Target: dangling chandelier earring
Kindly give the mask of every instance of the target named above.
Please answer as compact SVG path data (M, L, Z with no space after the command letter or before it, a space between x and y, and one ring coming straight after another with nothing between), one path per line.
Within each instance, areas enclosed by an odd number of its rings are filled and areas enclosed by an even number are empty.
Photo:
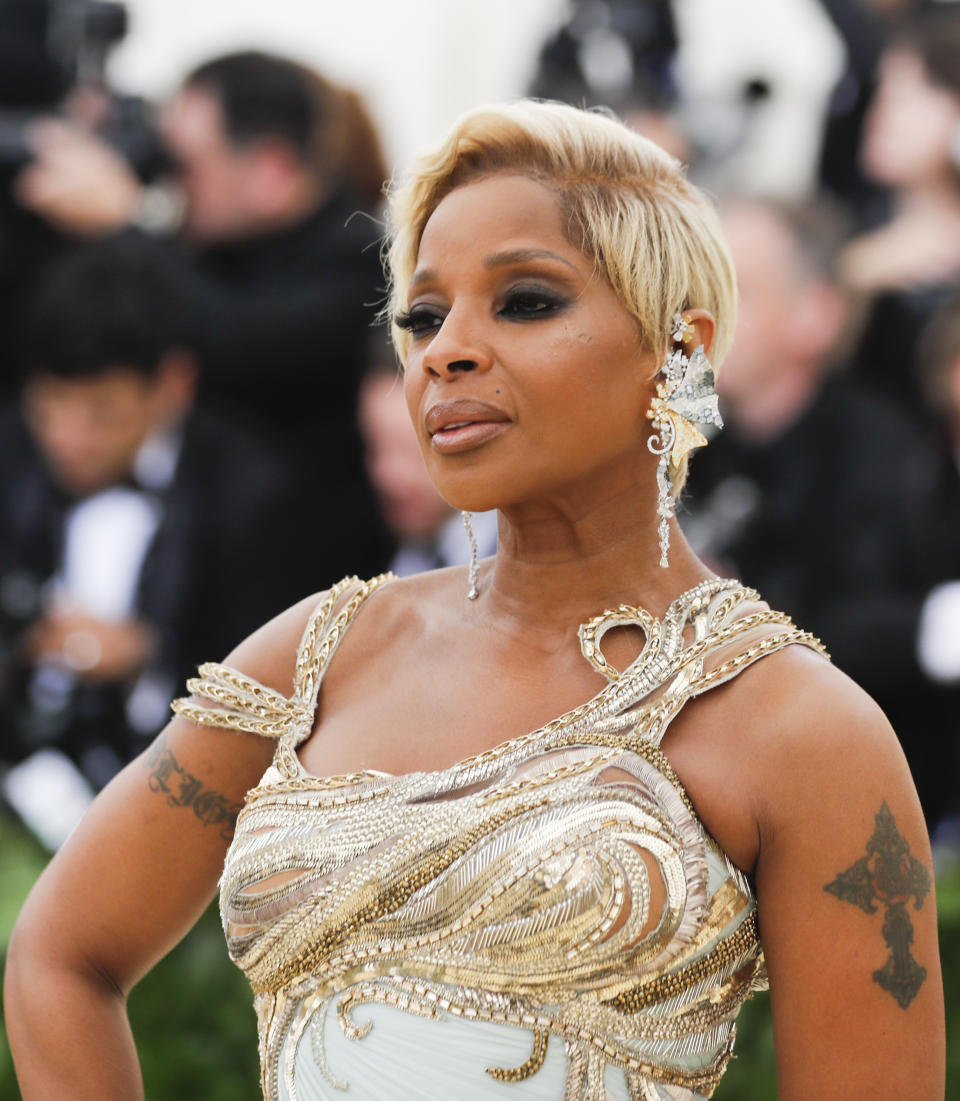
M660 557L659 566L668 567L669 527L675 508L673 483L690 451L707 444L707 440L694 424L711 424L722 427L715 387L714 372L701 344L688 356L684 346L692 342L694 330L689 318L677 313L672 320L672 339L675 345L658 373L662 376L646 416L652 423L653 432L647 442L649 450L659 457L656 474L658 526Z
M468 599L476 600L479 594L478 587L479 564L478 559L478 543L472 525L470 512L463 510L460 515L470 544L471 552L469 568L469 578Z

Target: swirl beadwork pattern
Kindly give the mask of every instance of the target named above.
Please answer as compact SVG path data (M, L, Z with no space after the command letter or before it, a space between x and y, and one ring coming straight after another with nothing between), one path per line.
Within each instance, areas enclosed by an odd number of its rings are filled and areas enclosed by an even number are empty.
M268 1101L297 1097L297 1058L303 1044L332 1091L350 1086L326 1056L323 1024L330 1012L360 1054L370 1025L354 1016L359 1006L381 1003L416 1017L498 1022L530 1033L530 1057L514 1066L488 1065L489 1081L510 1085L538 1074L553 1036L566 1050L565 1099L602 1097L608 1067L620 1068L630 1097L710 1097L730 1057L738 1008L765 980L751 885L708 835L659 743L686 701L730 679L764 656L796 642L823 651L818 642L760 603L757 594L731 581L707 581L675 600L661 620L627 604L598 616L580 629L581 651L608 682L592 699L542 727L440 771L391 776L373 771L319 779L303 770L295 749L311 733L322 676L355 614L389 576L362 583L351 577L333 589L310 619L298 653L294 694L288 699L223 666L203 666L189 688L202 701L177 701L176 710L196 722L256 732L278 739L274 765L247 798L222 875L221 908L230 954L251 980L259 1020L263 1092ZM643 650L626 669L616 670L601 652L605 631L624 624L643 630Z

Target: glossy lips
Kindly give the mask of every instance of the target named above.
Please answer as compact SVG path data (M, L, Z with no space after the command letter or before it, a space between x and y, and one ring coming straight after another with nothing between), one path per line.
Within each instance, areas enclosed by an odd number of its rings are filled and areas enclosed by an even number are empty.
M425 424L434 449L446 455L470 450L486 442L502 432L510 422L508 416L499 408L478 399L460 398L436 403L426 413Z

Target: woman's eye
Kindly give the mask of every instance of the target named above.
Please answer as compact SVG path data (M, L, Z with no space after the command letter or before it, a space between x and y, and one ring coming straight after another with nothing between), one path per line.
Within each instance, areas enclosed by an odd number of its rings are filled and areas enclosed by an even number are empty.
M566 305L566 301L559 296L541 289L515 289L508 294L500 311L502 315L515 320L530 320L554 315Z
M415 306L409 312L398 315L394 319L395 326L409 332L415 336L436 331L443 323L443 316L431 309Z
M532 287L528 288L520 287L508 292L498 310L500 316L513 321L526 321L553 316L567 305L567 300L558 294L542 288ZM394 319L395 326L409 332L415 337L434 334L444 324L445 314L435 306L415 305L407 312L397 315Z

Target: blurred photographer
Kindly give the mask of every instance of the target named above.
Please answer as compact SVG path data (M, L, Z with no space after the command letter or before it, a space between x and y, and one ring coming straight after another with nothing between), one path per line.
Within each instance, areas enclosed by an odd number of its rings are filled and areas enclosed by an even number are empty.
M169 259L192 310L203 399L243 419L250 430L282 451L303 494L311 499L315 539L304 567L304 591L329 583L348 569L376 570L382 566L386 546L364 470L355 413L363 350L372 316L383 293L377 243L381 227L371 218L386 171L374 129L359 99L293 61L249 50L211 60L195 70L161 111L160 130L174 170L171 191L143 185L118 152L89 133L54 122L33 129L34 161L19 175L16 192L21 203L51 224L77 235L171 233Z

